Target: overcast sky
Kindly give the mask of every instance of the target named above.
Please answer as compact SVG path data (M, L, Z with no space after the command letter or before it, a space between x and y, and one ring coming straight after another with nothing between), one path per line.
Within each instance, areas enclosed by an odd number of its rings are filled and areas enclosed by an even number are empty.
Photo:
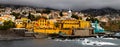
M82 9L95 8L100 8L109 7L117 9L120 9L120 0L0 0L0 3L5 4L15 4L19 5L17 4L24 5L28 5L40 7L49 7L53 8L66 9L70 8L73 9Z

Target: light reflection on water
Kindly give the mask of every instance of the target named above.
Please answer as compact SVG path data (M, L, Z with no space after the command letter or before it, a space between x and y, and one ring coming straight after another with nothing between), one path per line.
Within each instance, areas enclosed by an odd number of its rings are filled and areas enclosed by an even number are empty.
M52 40L48 39L29 39L27 40L21 40L7 41L0 41L0 47L120 47L120 45L116 46L89 46L83 45L81 44L79 39L74 40L70 40L62 41L64 40L58 41L55 40L57 39ZM115 40L111 39L100 39L92 38L88 38L91 40L101 40L102 41L115 43L120 44L120 40L118 39Z

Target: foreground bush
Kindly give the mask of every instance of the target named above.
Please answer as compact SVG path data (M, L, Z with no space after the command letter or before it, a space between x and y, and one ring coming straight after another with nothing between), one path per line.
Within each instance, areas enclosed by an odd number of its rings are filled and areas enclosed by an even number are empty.
M5 30L15 27L15 24L11 21L5 21L3 24L5 25L0 26L0 30Z

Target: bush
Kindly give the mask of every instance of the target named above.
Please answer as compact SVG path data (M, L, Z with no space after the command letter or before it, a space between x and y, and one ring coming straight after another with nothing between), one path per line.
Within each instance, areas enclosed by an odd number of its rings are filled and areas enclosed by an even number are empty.
M14 18L19 18L20 14L21 13L17 13L13 12L10 14L16 17Z
M35 16L30 13L29 14L28 19L29 19L33 21L35 20Z
M62 18L63 15L61 11L59 14Z
M72 14L72 16L70 17L77 19L78 19L80 18L76 15Z
M5 21L3 24L5 25L1 26L0 25L0 30L5 30L15 27L15 24L11 21Z
M54 23L55 27L59 27L59 23L55 23L55 25Z

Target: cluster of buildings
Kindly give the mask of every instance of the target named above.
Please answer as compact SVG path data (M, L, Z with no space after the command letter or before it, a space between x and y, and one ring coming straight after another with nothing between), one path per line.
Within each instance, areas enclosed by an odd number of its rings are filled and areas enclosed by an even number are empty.
M27 23L26 27L24 24L23 22L23 24L15 24L18 25L17 28L20 28L25 26L25 28L29 29L33 29L35 33L40 33L53 34L57 34L61 33L67 35L72 35L74 30L78 31L76 30L81 30L81 31L82 33L80 34L83 34L85 32L91 32L89 33L84 34L87 35L91 35L92 33L90 22L91 21L88 21L80 19L76 19L71 17L72 15L72 11L70 10L67 12L63 12L63 16L61 18L60 15L56 13L54 14L49 14L53 16L53 18L50 18L46 17L49 19L47 19L43 17L42 17L35 21L31 21L31 23ZM47 14L42 14L42 16L47 16ZM21 25L23 26L20 27L20 25ZM88 30L86 31L83 30ZM83 33L82 30L83 31L84 31ZM75 33L77 34L79 33ZM80 33L79 31L78 32Z
M77 31L74 33L77 35L85 34L83 35L90 35L94 33L93 30L93 28L91 24L91 21L86 21L87 18L89 18L89 16L84 16L87 14L76 12L72 12L71 10L67 11L62 11L62 16L63 15L62 17L60 14L61 11L57 11L51 10L49 14L45 13L37 12L35 12L39 10L40 11L45 11L45 9L35 9L27 7L23 7L16 9L11 8L7 7L8 8L1 8L0 11L0 16L1 14L0 19L0 24L3 24L4 21L10 20L14 22L17 29L18 28L26 28L26 29L34 31L36 33L40 33L53 34L57 34L61 33L64 34L71 35L75 32L73 31ZM108 16L96 16L98 17L94 17L97 18L99 21L104 22L108 22L109 20L110 19L106 17ZM38 17L40 17L38 20L32 21L29 19L28 18L30 12L33 16ZM16 17L10 14L13 12L21 14L18 16L22 17L18 19L14 18ZM72 14L76 15L76 17L77 15L79 19L72 18Z

